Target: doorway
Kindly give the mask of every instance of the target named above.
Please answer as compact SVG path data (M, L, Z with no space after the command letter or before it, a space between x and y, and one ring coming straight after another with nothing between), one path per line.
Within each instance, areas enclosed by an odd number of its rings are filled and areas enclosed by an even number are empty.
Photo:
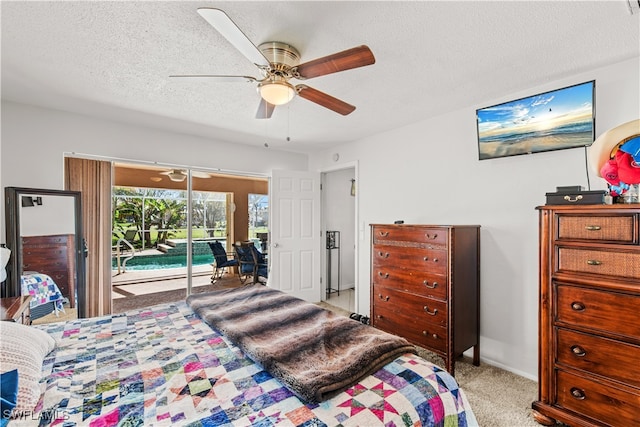
M255 239L256 229L264 233L268 224L263 220L268 208L262 199L268 196L268 179L210 172L189 168L175 169L153 165L119 162L114 164L113 195L113 248L123 250L120 260L113 258L112 283L113 310L117 312L132 308L131 304L143 303L152 296L161 302L172 295L205 291L213 282L213 257L208 242L216 240L230 253L233 241ZM223 282L234 280L239 282L233 271L227 271ZM126 232L132 230L131 248L126 243ZM121 206L132 206L131 213L118 208ZM129 258L126 265L120 266L125 257ZM215 279L215 285L220 286L222 282Z
M356 169L355 165L351 165L323 172L321 176L322 188L322 227L325 250L323 256L323 284L324 288L323 297L326 302L351 312L357 312L356 302L357 280L356 255L357 251L356 226L357 197L356 182Z

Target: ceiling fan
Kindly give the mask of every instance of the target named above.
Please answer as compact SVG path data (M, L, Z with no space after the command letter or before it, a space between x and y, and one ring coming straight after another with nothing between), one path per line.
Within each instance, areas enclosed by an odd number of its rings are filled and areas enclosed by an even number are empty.
M184 78L210 80L226 82L246 82L255 83L262 98L255 118L270 118L276 106L288 103L296 95L343 115L347 115L354 111L356 107L332 96L303 84L292 85L290 79L304 80L364 66L375 63L375 59L370 49L364 45L356 47L300 64L300 54L293 46L282 42L265 42L256 47L223 10L212 8L197 8L198 13L248 59L257 66L262 77L230 75L172 75L171 78Z
M171 181L178 182L183 182L187 178L188 174L186 170L180 169L173 169L168 171L162 172L159 174L168 176ZM210 174L205 172L193 171L191 173L192 177L199 178L211 178Z

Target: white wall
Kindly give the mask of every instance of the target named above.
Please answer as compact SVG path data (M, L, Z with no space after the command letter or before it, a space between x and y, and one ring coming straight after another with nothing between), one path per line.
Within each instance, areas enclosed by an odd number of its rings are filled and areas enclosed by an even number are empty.
M70 152L127 159L153 161L178 165L248 172L268 175L272 169L307 170L307 155L211 140L199 137L162 131L92 118L80 115L2 101L2 115L0 181L3 187L10 186L53 189L64 189L63 172L63 153ZM0 234L4 242L4 203L1 208Z
M369 310L370 244L369 223L389 223L401 219L408 223L457 224L481 224L481 359L531 378L537 378L538 243L538 215L534 207L545 204L545 193L555 191L556 186L579 185L587 187L584 148L481 161L478 160L475 109L594 79L596 83L596 135L614 126L640 117L640 75L639 58L630 60L515 93L501 94L496 98L389 132L330 149L314 158L310 168L319 170L331 164L331 155L337 152L343 162L359 161L359 180L358 184L360 244L359 263L359 304L361 313ZM592 190L606 188L604 180L590 173Z
M64 234L75 234L75 198L68 196L57 196L41 195L36 193L30 194L25 193L21 197L41 197L42 204L28 207L21 206L19 215L20 219L20 236L38 236Z

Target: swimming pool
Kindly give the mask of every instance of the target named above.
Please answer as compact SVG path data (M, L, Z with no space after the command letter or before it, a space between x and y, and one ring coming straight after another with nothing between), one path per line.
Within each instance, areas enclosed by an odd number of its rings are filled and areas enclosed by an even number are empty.
M162 269L186 267L186 255L145 255L141 256L136 256L126 262L126 270L155 270ZM192 257L192 266L204 265L213 263L213 258L212 254L197 254ZM112 269L117 271L117 259L112 257Z

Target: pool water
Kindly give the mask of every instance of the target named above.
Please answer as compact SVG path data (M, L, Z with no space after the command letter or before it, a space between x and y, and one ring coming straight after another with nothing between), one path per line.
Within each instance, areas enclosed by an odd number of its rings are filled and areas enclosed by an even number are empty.
M186 255L149 255L147 256L136 256L126 262L126 270L152 270L174 268L186 267ZM213 258L212 254L197 254L192 257L192 265L196 266L201 265L205 265L213 263ZM112 257L112 267L115 271L117 268L117 259Z

